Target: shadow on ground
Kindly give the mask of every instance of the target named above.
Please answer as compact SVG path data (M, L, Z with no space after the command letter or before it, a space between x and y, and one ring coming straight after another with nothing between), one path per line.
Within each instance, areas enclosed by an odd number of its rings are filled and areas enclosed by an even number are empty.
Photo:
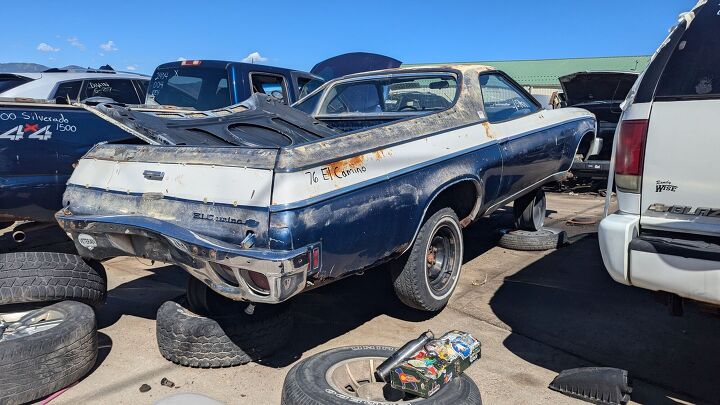
M578 365L563 362L562 358L545 356L527 350L525 340L518 335L555 347L594 364L627 369L633 377L712 403L720 403L720 376L717 372L720 367L720 346L716 343L720 332L720 321L699 311L696 306L687 305L684 317L672 317L667 308L657 303L650 291L618 284L610 278L603 266L596 235L589 235L575 243L553 252L505 279L489 303L494 314L514 332L504 343L509 350L530 362L558 372ZM642 390L636 390L632 399L645 403L658 403L658 399L644 397ZM663 398L662 403L676 403L668 398Z

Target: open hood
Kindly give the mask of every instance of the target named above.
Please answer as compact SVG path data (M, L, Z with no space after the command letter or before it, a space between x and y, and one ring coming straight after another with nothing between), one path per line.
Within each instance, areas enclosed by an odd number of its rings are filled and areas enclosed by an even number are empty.
M390 57L377 54L361 52L354 52L340 55L330 58L318 63L312 68L311 73L315 74L326 80L330 80L339 77L351 74L384 69L399 68L402 62Z
M188 146L226 146L230 145L253 148L277 148L310 142L315 140L339 134L306 114L288 106L264 94L256 93L241 103L224 108L207 111L182 110L127 107L116 104L99 104L94 112L90 106L90 111L101 115L145 141L152 144Z
M566 76L560 77L559 80L567 99L567 105L572 106L582 104L602 102L623 102L638 76L637 72L578 72Z

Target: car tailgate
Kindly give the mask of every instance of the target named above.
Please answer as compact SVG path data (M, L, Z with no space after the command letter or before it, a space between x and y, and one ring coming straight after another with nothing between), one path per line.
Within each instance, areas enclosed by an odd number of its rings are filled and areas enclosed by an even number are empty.
M223 147L195 147L132 145L101 145L90 151L79 163L69 181L62 203L72 213L78 215L140 215L164 221L231 243L239 243L249 231L255 233L259 242L266 241L274 162L278 151L271 149L254 149Z
M657 102L653 104L646 143L642 185L641 227L654 230L683 232L702 235L720 236L720 183L717 178L716 170L720 148L720 137L717 133L717 129L720 125L720 118L717 114L720 109L720 100L690 100L686 101Z

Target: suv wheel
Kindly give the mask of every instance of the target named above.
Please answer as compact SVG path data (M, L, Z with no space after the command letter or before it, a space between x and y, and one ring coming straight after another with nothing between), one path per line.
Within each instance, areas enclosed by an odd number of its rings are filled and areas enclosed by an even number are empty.
M402 263L402 268L397 267L393 268L394 289L402 302L411 307L421 310L432 312L442 309L447 303L458 281L462 263L463 253L463 241L461 227L457 216L451 208L445 208L438 211L424 222L410 251Z

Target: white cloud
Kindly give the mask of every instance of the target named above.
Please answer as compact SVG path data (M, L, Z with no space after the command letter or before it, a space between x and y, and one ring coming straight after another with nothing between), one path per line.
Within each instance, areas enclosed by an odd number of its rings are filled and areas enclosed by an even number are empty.
M101 56L105 56L105 54L104 53L100 53L97 55Z
M105 51L109 52L113 51L117 51L118 49L115 44L113 40L109 40L109 41L100 45L100 48Z
M260 53L256 51L251 53L241 60L241 62L247 63L264 62L268 60L268 58L261 56L261 54Z
M187 59L183 57L179 57L178 56L177 61L182 61L180 62L187 60Z
M138 66L139 65L131 64L126 66L126 70L130 71L134 71L137 70Z
M79 49L83 51L86 49L85 45L82 43L81 43L77 37L70 37L66 39L70 45Z
M36 49L43 52L57 52L61 49L60 48L56 48L44 42L43 42L39 44L38 45Z

